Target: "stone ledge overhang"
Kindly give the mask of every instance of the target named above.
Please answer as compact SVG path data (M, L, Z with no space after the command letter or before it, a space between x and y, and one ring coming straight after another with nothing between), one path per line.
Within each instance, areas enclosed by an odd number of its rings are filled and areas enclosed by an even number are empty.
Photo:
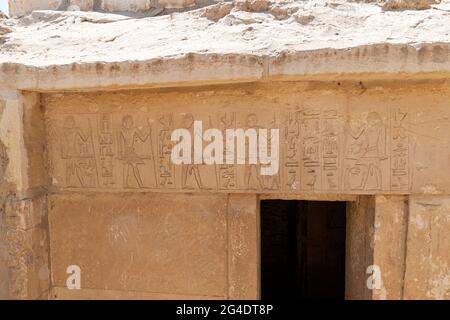
M273 56L268 55L201 53L189 53L178 56L136 61L127 60L114 62L89 62L54 65L36 66L10 62L0 63L0 86L5 90L20 90L44 92L74 90L102 90L194 86L250 82L273 81L339 81L350 80L359 81L382 80L446 80L450 78L450 43L393 44L389 43L380 43L341 49L326 48L308 51L285 51Z

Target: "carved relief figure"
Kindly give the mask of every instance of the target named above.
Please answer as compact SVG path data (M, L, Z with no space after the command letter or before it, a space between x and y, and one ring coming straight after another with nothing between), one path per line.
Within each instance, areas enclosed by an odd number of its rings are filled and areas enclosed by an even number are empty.
M352 166L346 168L344 176L346 187L355 190L380 190L382 186L382 174L380 166L380 162L387 159L386 152L386 129L380 115L376 112L371 112L367 115L365 124L356 129L351 127L347 122L346 127L346 131L348 136L352 142L349 145L346 154L347 159L351 159L356 160Z
M199 164L182 164L182 188L191 188L195 187L189 182L193 181L196 187L202 189L203 185L201 178ZM194 116L190 113L183 115L182 123L181 127L186 129L192 131L194 122ZM194 159L194 148L191 148L191 159ZM199 138L202 140L202 137Z
M119 137L119 158L124 161L124 168L123 182L125 188L133 188L136 183L138 188L143 188L144 186L139 167L140 166L145 164L144 159L152 158L141 154L137 154L136 145L139 142L145 142L149 139L151 131L150 125L148 122L145 132L135 126L134 121L131 115L125 115L122 120L122 125Z
M76 123L74 116L68 116L64 119L62 140L61 146L62 158L66 160L66 187L96 187L96 165L93 148L92 135L89 119L87 119L88 128L88 132L85 133Z
M273 112L266 109L260 114L243 110L234 112L226 107L215 111L209 118L209 128L218 128L226 138L226 128L238 132L253 129L247 136L253 136L253 130L257 131L258 140L267 141L267 147L249 148L254 139L242 139L235 134L234 147L245 145L245 152L230 152L224 142L223 159L238 157L239 162L234 160L231 164L217 162L209 164L199 162L190 164L173 164L171 155L174 144L171 140L172 132L177 128L186 128L194 139L198 137L198 122L194 122L194 112L175 116L170 113L160 113L154 125L146 116L149 109L138 109L135 114L124 114L122 109L90 108L88 113L73 113L69 111L49 109L46 115L46 126L49 173L56 188L102 188L102 190L139 189L146 188L204 190L212 188L222 191L275 192L360 191L398 190L405 191L412 186L412 172L409 168L413 142L411 131L415 122L411 122L408 107L379 108L365 112L363 108L355 108L359 115L347 121L341 121L347 110L338 106L326 107L309 100L302 102L303 107L290 104ZM249 163L250 157L262 159L259 150L271 154L273 135L263 136L273 128L281 128L280 152L280 174L264 175L260 171L266 167L261 162ZM0 144L0 179L5 173L7 159L5 147ZM192 143L191 158L195 159L197 143ZM207 113L202 111L202 123L206 123ZM202 148L207 143L202 135ZM152 146L152 138L157 145ZM200 125L202 134L204 128Z
M261 164L250 164L246 160L244 179L245 184L248 189L256 189L263 188L263 181L260 175L260 171ZM257 130L262 128L258 123L258 119L256 114L252 113L247 115L245 125L246 123L246 129L253 129ZM249 157L253 156L257 158L258 154L250 154L254 152L257 152L257 150L252 150L249 148L248 139L246 139L246 149Z

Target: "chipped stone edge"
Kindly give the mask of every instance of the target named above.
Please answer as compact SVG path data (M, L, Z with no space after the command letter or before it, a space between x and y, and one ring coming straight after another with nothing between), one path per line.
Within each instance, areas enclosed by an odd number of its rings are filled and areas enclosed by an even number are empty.
M407 79L448 79L450 75L450 43L394 44L382 43L339 49L330 48L307 51L285 51L273 56L242 54L207 54L191 53L174 57L164 57L140 61L104 62L85 62L56 65L36 66L5 62L0 64L0 87L21 90L48 92L54 91L77 90L125 89L144 87L175 87L247 82L270 81L317 81Z

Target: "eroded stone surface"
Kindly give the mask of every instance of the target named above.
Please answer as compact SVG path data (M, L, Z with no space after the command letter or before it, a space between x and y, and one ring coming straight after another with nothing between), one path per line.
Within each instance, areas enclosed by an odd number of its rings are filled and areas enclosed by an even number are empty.
M345 283L345 298L350 300L365 299L371 299L372 293L367 286L367 280L368 276L366 272L368 267L374 264L373 255L373 244L375 205L375 198L372 196L361 196L357 201L348 203L347 210L346 243L346 259L345 272L346 276Z
M449 299L448 215L449 171L449 65L448 1L363 1L369 3L245 0L216 3L205 1L158 1L45 1L44 3L59 11L38 11L21 19L0 19L0 297L25 299L46 298L50 292L52 298L161 299L257 298L259 294L258 196L288 199L348 200L346 296L352 299ZM200 119L206 127L281 128L281 159L279 175L261 178L253 166L172 166L168 157L170 131ZM82 268L82 291L65 289L68 266L75 264ZM367 287L367 267L373 264L380 266L384 285L372 292ZM167 86L172 89L117 91L123 89ZM52 288L49 279L49 238L51 242ZM29 1L13 1L29 13ZM124 140L126 130L141 141ZM118 15L88 11L129 11ZM227 86L207 86L232 82L251 83ZM132 148L120 151L121 142ZM51 230L47 226L47 212L50 216ZM44 0L34 2L40 9Z
M226 297L227 293L226 216L227 196L183 195L146 194L138 195L125 194L107 195L98 196L56 195L50 196L49 204L50 208L49 213L51 235L53 286L65 288L67 279L66 268L71 265L78 265L81 269L81 287L85 289L101 289L199 296Z
M373 232L373 264L376 265L380 273L381 284L379 288L375 288L372 292L372 299L389 300L398 300L403 299L403 294L405 270L408 222L409 211L408 202L408 197L404 196L377 196L375 199L375 208Z
M40 197L33 200L20 200L8 199L1 210L0 221L0 230L1 234L0 245L5 249L0 256L0 272L4 273L3 277L0 273L1 287L4 287L0 294L3 298L20 299L37 299L46 298L49 290L49 282L50 274L48 260L49 253L48 240L48 231L46 215L47 210L46 203L46 198Z
M383 5L383 9L386 10L423 10L431 8L431 4L435 4L440 2L440 0L387 0Z
M449 111L446 105L449 92L442 88L438 98L424 86L410 87L363 87L359 84L318 87L281 83L276 86L247 87L204 90L192 92L152 92L140 91L117 93L58 94L45 96L46 115L51 185L57 190L126 191L183 191L268 193L272 192L305 193L409 193L413 192L432 193L444 193L449 189L448 180L443 173L448 171L448 149ZM262 176L261 166L234 165L176 165L172 162L171 151L174 144L170 138L172 131L178 128L192 129L194 119L203 122L203 130L214 128L224 131L229 128L274 128L280 130L280 160L278 174ZM127 134L131 129L140 140L132 143L133 154L124 152Z
M241 195L230 195L229 199L228 214L229 228L228 232L229 238L228 261L229 267L228 298L234 300L238 299L251 300L260 298L260 268L259 264L260 258L260 235L259 212L259 202L256 195Z
M39 95L35 93L22 93L2 89L0 93L0 238L0 297L11 299L46 299L49 293L50 283L48 232L46 196L42 190L45 186L47 177L44 159L44 150L45 136Z
M339 49L380 43L399 44L415 44L437 42L445 43L449 41L446 29L449 17L443 10L432 9L419 11L390 11L384 12L378 5L367 3L350 3L343 1L330 5L325 1L298 1L273 4L267 1L245 2L235 2L232 11L228 9L219 14L212 14L216 23L207 18L208 12L221 10L210 7L202 8L192 12L179 13L167 16L104 24L91 23L80 18L78 13L72 16L68 14L56 20L36 20L30 25L29 18L18 21L1 50L0 62L18 62L36 66L98 61L101 55L101 61L140 61L163 57L181 56L190 53L242 54L264 56L277 56L284 51L304 51L328 48ZM217 4L217 6L229 9L229 4ZM259 9L260 3L266 3ZM298 17L307 16L306 20ZM282 35L276 37L270 35Z
M411 197L409 209L410 213L408 225L408 239L406 253L406 267L404 297L406 299L450 299L450 252L448 246L450 242L449 236L450 224L450 199L446 196L438 197L415 196Z

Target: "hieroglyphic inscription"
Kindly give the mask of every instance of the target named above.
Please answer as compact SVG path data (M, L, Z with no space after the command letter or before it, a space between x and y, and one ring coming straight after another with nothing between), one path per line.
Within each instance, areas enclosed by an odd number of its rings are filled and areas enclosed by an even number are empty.
M320 172L321 174L320 161L321 133L320 131L321 112L320 110L310 109L306 109L302 111L301 132L302 149L301 168L301 185L303 190L314 190L320 188Z
M53 186L63 189L134 190L172 189L189 191L258 192L361 192L372 193L386 190L409 191L410 160L409 140L407 128L408 111L402 108L367 110L357 113L348 114L338 107L303 107L293 105L283 110L259 112L236 110L222 110L208 114L192 112L141 112L109 111L86 113L52 113L46 120L49 149L49 172ZM225 138L227 129L280 129L279 142L279 172L275 175L261 175L261 163L248 163L249 157L257 154L246 154L246 164L230 163L208 165L201 163L175 165L170 158L174 144L171 140L172 131L178 128L187 129L195 138L194 125L195 120L202 120L204 131L210 128L218 128ZM271 155L271 135L266 138ZM224 148L222 157L226 159L228 150ZM246 139L246 150L252 152Z
M280 169L277 174L273 175L267 175L261 176L261 177L263 181L263 189L266 190L279 190L281 185L280 182ZM276 114L274 113L272 119L269 124L267 137L266 137L268 149L268 154L272 154L273 150L271 149L272 147L272 137L270 133L271 128L272 129L279 129L279 123L278 125Z
M220 190L233 190L237 188L237 179L236 164L227 164L224 160L224 163L217 165L218 185ZM236 129L236 112L227 112L218 114L218 120L219 124L218 128L224 133L227 129ZM224 149L223 154L225 160L229 156L230 150Z
M300 139L300 111L296 110L287 114L287 118L285 123L284 132L284 139L285 143L283 144L284 152L284 160L283 165L285 185L287 191L294 191L300 189L300 147L299 143Z
M171 133L174 129L173 120L173 114L163 114L159 119L160 129L157 136L158 142L157 160L158 176L158 187L167 188L175 188L175 172L173 163L171 161L171 152L172 148Z
M408 121L408 110L400 108L395 108L392 110L391 121L391 190L408 190L409 184L409 140L408 133L405 126Z
M339 122L337 110L334 109L324 110L322 121L322 141L323 145L322 152L322 176L323 186L325 190L337 190L339 185L339 176L338 172L339 164L339 131L338 124Z
M112 115L108 113L104 113L99 115L99 122L98 126L99 132L99 139L98 143L99 145L100 167L100 177L101 181L100 184L105 187L112 186L116 184L116 180L114 166L115 166L114 155L114 143L112 127Z

